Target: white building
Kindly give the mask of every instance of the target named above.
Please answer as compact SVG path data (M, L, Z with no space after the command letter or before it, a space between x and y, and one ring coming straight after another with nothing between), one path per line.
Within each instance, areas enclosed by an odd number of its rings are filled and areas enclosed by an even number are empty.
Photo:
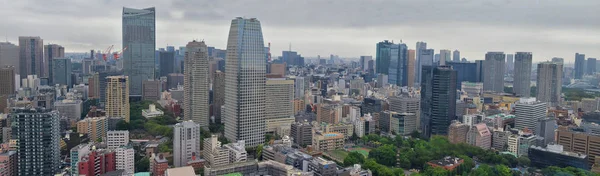
M293 104L294 96L294 80L288 80L285 78L270 78L266 80L265 89L266 93L265 120L266 132L275 132L279 126L290 126L294 121L294 102Z
M193 41L186 44L186 50L184 75L184 96L183 98L184 120L191 120L198 124L203 128L208 129L210 117L209 114L209 82L210 82L208 66L208 50L206 44L203 42Z
M122 170L126 171L124 173L128 175L132 175L135 173L134 166L135 161L134 154L135 153L134 149L129 146L121 146L123 147L116 148L115 151L116 169L118 170Z
M233 143L222 146L218 139L216 135L212 135L211 138L204 139L204 146L203 155L207 162L210 167L216 167L223 166L234 163L245 162L247 161L247 153L245 149L245 141L238 141L237 143Z
M107 138L106 142L108 150L109 149L114 149L118 148L122 146L127 146L129 142L129 131L123 130L119 131L108 131L107 134Z
M199 156L200 150L200 125L190 120L191 121L185 121L174 125L174 129L173 136L174 134L173 145L173 157L174 161L173 163L175 167L181 167L187 165L188 161L192 161L192 156Z
M71 120L76 121L80 120L82 112L82 101L80 100L62 100L60 101L56 101L54 104L55 109L58 111L61 117L66 117Z
M159 109L158 110L154 104L150 104L149 107L149 109L143 109L142 112L142 116L144 116L146 118L151 118L160 116L164 115L164 112Z
M521 98L515 105L515 128L519 130L526 128L530 130L535 130L537 126L538 120L547 116L547 107L546 103L540 102L535 99L537 98Z

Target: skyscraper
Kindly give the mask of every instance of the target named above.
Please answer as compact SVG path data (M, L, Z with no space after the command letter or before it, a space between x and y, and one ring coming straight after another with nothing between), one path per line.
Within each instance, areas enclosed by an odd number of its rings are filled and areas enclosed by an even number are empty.
M547 104L536 100L536 98L522 98L517 102L515 104L515 128L519 130L526 128L532 131L536 130L538 124L538 120L546 117L547 108Z
M13 136L17 143L16 143L18 155L18 167L17 169L18 175L54 175L60 170L60 150L59 143L61 139L60 132L59 116L58 111L53 111L49 109L39 108L14 108L9 115L13 123L17 123L17 125L12 125L12 130Z
M39 37L27 37L21 36L19 38L20 54L19 65L20 75L21 79L27 78L27 75L37 75L42 78L44 72L43 49L43 40Z
M407 69L407 85L408 87L412 87L414 86L415 78L415 59L416 55L415 54L415 50L408 50L408 54Z
M434 50L432 49L422 49L417 55L418 59L418 63L416 67L418 67L416 72L414 73L418 74L416 76L418 80L417 82L420 83L422 82L422 67L427 66L432 66L434 62Z
M213 115L215 119L215 123L219 124L222 123L222 113L221 108L224 104L225 94L225 73L218 70L217 70L214 75L214 80L212 85L213 95Z
M440 54L439 65L446 65L446 63L452 61L451 58L452 60L451 56L452 58L451 52L450 50L442 49L441 51L440 49Z
M159 67L160 73L159 77L168 76L168 74L173 73L175 73L175 53L170 51L159 51Z
M5 67L0 67L0 96L5 95L10 95L15 94L15 85L16 83L15 78L16 70L14 66L3 66ZM0 112L4 111L0 108ZM0 99L0 101L5 101L5 100Z
M58 84L63 85L65 85L69 87L72 87L72 83L71 76L72 68L71 59L67 58L53 58L52 65L51 69L52 68L50 76L52 76L51 81L52 85Z
M122 17L122 43L123 48L127 48L122 54L124 75L128 76L130 84L129 89L130 96L141 99L142 89L142 80L155 79L155 33L156 29L155 22L155 7L143 9L136 9L124 7Z
M187 166L187 162L192 161L192 156L200 156L200 125L191 121L184 121L174 125L173 138L173 163L175 167L180 167Z
M514 72L513 91L517 96L530 97L531 86L531 78L532 58L532 54L529 52L517 52L514 63ZM512 61L512 54L511 57L511 61Z
M562 75L563 67L561 64L550 62L544 62L538 64L537 75L537 94L536 96L538 101L545 102L550 106L555 106L560 105L561 101L562 83Z
M581 79L583 76L585 72L585 54L582 54L576 53L575 58L575 71L574 75L575 79Z
M53 74L54 69L53 64L55 58L64 58L64 47L61 46L56 44L50 44L44 46L44 67L48 69L44 70L44 75L47 75L47 77L49 81L49 85L54 85L54 78ZM67 76L70 81L71 72L69 71ZM69 86L71 85L66 85Z
M420 77L421 71L422 61L421 54L422 50L423 50L427 49L427 45L426 43L421 41L416 43L415 54L416 59L414 71L415 75L415 81L416 83L420 83L421 75Z
M453 51L453 56L452 61L455 62L461 62L460 53L460 51L456 50Z
M229 35L227 47L225 95L225 105L229 108L225 108L224 114L225 122L225 137L232 141L244 140L249 147L254 147L264 142L265 128L265 104L266 60L264 59L265 53L260 21L255 18L246 19L238 17L232 20Z
M514 55L512 54L506 54L506 65L505 72L508 73L512 73L512 72L515 68L516 60L514 60Z
M406 45L402 43L394 44L390 45L390 51L388 71L388 83L396 85L401 87L408 85L408 50Z
M596 71L596 65L597 59L595 58L589 58L587 59L586 68L586 74L591 75L593 75Z
M372 60L372 56L360 56L360 64L363 71L367 72L371 69L373 68L370 68L368 62Z
M393 42L387 41L389 40L385 40L376 44L376 73L382 73L387 75L388 73L388 69L390 64L391 56L391 46L394 45Z
M129 123L130 119L130 114L129 110L130 106L129 101L129 82L127 76L107 76L106 79L106 103L105 107L106 111L106 115L110 117L123 117L125 121Z
M450 62L446 64L450 66L457 72L457 80L456 78L457 84L457 89L461 89L462 87L462 82L477 82L476 79L477 73L476 75L477 68L477 64L475 63L461 62Z
M484 90L487 91L500 92L504 92L504 84L503 86L504 80L505 58L505 54L502 52L488 52L485 56L485 60L483 68L484 74L483 80L484 84Z
M19 46L13 44L8 42L0 42L0 68L4 68L7 66L14 66L15 70L15 74L20 74L19 70L20 68L20 63L19 65L20 60L19 55L20 53Z
M484 78L484 66L485 60L477 60L475 61L476 65L476 81L474 82L483 82Z
M288 80L285 78L270 78L266 80L265 92L266 90L266 99L265 112L266 128L268 132L275 132L277 129L277 127L284 126L289 126L294 120L293 116L294 114L293 99L294 101L294 80Z
M428 66L423 67L421 87L421 123L421 129L423 136L428 137L432 135L447 135L451 121L455 119L456 103L456 79L457 73L449 66L440 66L438 67Z
M192 41L186 45L185 67L184 74L184 100L183 104L184 108L184 120L191 120L200 125L201 128L208 129L209 123L209 83L210 81L208 67L208 56L207 47L204 42Z

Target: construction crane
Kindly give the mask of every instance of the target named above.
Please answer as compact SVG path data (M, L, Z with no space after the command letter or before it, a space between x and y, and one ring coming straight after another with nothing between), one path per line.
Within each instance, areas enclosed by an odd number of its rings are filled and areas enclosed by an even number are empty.
M113 54L113 58L114 60L118 60L123 52L127 50L127 47L126 47L121 50L114 53Z
M114 46L115 45L113 45L109 46L102 54L102 58L103 56L104 61L107 61L107 54L109 54Z

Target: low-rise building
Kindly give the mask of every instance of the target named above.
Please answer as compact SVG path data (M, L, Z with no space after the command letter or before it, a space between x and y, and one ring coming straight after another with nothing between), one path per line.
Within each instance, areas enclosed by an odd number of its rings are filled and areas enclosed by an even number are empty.
M308 121L304 121L302 122L298 122L292 123L290 132L290 136L293 140L294 143L300 146L312 145L312 131L313 127Z
M337 165L336 163L332 161L326 160L320 157L316 157L311 160L308 165L308 170L309 172L313 172L315 176L325 176L336 175L337 169Z
M470 128L469 125L457 121L453 121L449 128L448 133L448 138L449 142L455 144L462 143L466 143L467 141L467 132L468 134Z
M344 144L344 135L341 133L332 132L328 133L320 132L315 132L313 135L313 142L312 144L315 149L321 151L325 151L339 149L343 148Z
M481 123L473 126L472 126L467 135L467 142L471 145L479 147L486 150L491 148L492 136L488 128L485 123Z
M446 170L451 171L455 169L457 167L461 165L464 161L463 159L456 157L447 156L442 159L427 162L427 164L433 167L440 167Z
M153 158L151 171L152 175L157 176L164 176L165 174L165 172L168 168L168 160L161 154Z
M564 151L562 145L554 145L550 144L545 148L538 146L531 146L528 151L528 157L531 161L531 166L539 168L545 168L550 166L565 167L573 167L582 169L586 170L590 170L590 166L588 163L588 156L584 154L572 152Z
M155 108L157 107L153 104L150 104L149 107L149 109L143 109L142 112L142 116L146 118L150 118L157 117L164 115L164 112L162 110Z
M77 122L77 132L83 134L88 134L88 135L92 140L96 141L100 139L102 139L107 136L106 135L108 130L108 122L106 117L94 117L90 118L86 118Z

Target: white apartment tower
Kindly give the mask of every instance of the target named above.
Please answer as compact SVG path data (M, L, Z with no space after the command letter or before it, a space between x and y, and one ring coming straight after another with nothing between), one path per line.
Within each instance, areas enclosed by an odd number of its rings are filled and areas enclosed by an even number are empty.
M129 131L123 130L119 131L108 131L107 134L106 142L108 150L109 149L114 149L119 148L119 147L128 145L129 141Z
M260 21L255 18L247 19L239 17L232 20L229 34L227 47L225 95L225 102L226 108L224 108L225 128L225 137L232 141L237 141L244 140L249 147L255 147L264 142L265 128L265 100L266 64L264 44Z
M538 101L534 98L522 98L515 104L515 128L519 130L526 128L532 131L535 131L539 119L547 117L547 107L546 103Z
M199 156L200 148L200 125L191 121L185 121L174 125L174 129L173 136L174 136L173 143L173 157L174 161L173 163L175 167L182 167L187 165L188 161L192 161L192 156Z
M186 47L184 77L184 120L191 120L198 124L203 128L208 129L209 123L209 82L208 53L207 46L204 42L192 41L187 44Z

